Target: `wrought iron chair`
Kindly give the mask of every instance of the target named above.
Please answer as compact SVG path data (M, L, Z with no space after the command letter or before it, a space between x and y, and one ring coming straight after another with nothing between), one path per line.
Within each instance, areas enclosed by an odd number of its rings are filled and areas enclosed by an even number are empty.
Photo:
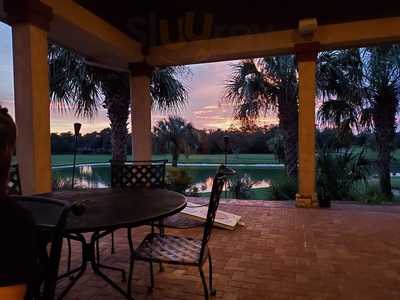
M11 195L21 195L22 193L21 184L20 182L19 169L17 164L10 166L9 176L8 187L8 194Z
M50 300L54 299L59 265L62 248L63 234L67 216L72 207L63 202L44 198L35 197L11 196L21 206L32 213L36 225L38 253L39 275L35 284L28 292L28 298L38 300Z
M213 287L212 282L212 263L210 251L208 246L222 190L227 177L236 173L234 171L222 165L219 168L214 178L203 235L202 239L195 239L190 237L186 237L149 233L138 248L133 251L131 258L128 283L128 294L132 295L132 277L135 260L148 262L150 266L150 278L151 282L150 291L152 291L154 284L154 280L153 263L163 263L180 265L197 266L199 269L205 295L205 299L209 299L209 291L202 268L207 259L209 263L209 286L211 295L216 295L216 291Z
M129 188L165 188L166 160L154 160L150 161L127 161L122 163L120 162L111 161L111 187L124 189ZM128 228L128 237L130 250L133 251L133 246L130 238L132 233L131 228ZM112 243L112 253L114 253L114 234L111 232ZM158 223L160 232L163 233L162 220ZM155 224L153 223L150 227L153 233Z
M117 188L165 188L166 160L153 160L151 161L127 161L123 163L111 161L111 186Z

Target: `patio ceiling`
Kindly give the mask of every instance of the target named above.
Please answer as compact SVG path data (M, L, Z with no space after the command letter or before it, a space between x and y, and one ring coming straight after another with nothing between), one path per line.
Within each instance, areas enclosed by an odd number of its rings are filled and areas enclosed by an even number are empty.
M400 1L377 1L372 5L362 5L354 1L330 1L328 5L325 1L291 1L287 0L281 1L253 1L240 5L229 0L207 1L187 1L173 0L169 1L159 0L142 1L139 5L138 1L126 0L113 1L105 0L92 1L88 0L74 0L79 4L113 25L123 32L142 43L152 46L164 44L159 31L155 30L159 27L161 22L168 21L171 42L181 41L178 25L179 18L186 22L185 16L190 12L194 13L194 27L196 32L201 32L204 24L204 16L209 15L212 19L212 27L209 38L218 38L241 35L293 29L298 29L299 20L307 18L316 18L319 25L324 25L363 20L398 16L400 11Z
M189 64L239 59L253 57L294 53L294 44L315 41L320 42L320 50L360 46L388 42L400 41L400 1L378 1L372 5L363 5L350 1L331 1L328 6L326 2L302 1L252 1L250 5L238 5L226 0L214 1L148 1L140 2L127 0L113 1L101 0L97 1L74 0L80 5L143 45L147 47L147 60L150 64L159 66ZM299 34L299 21L309 18L316 19L318 26L313 35L305 37Z
M358 5L350 1L331 1L328 6L325 2L315 3L308 1L275 1L271 2L259 1L252 1L251 5L233 5L230 1L222 0L210 2L190 1L145 1L141 2L129 0L110 1L106 0L91 1L87 0L8 0L21 10L26 3L41 3L52 9L53 17L50 25L49 38L64 46L74 49L93 61L118 69L128 70L128 64L142 61L145 54L148 63L157 66L189 64L293 53L295 44L316 41L320 43L320 50L369 45L378 43L400 41L400 2L384 0L370 5ZM299 33L299 21L307 18L314 18L318 24L313 36L306 38ZM147 51L142 53L143 45ZM3 14L0 4L0 15Z

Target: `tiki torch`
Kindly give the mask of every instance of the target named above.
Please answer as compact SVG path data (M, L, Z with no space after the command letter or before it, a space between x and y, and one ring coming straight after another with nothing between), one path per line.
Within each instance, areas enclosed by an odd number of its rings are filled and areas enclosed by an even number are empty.
M78 139L79 133L81 128L81 124L79 123L74 123L74 132L75 138L74 151L73 162L72 179L72 189L74 189L75 174L76 158L77 151Z
M224 143L224 148L225 161L224 163L226 167L228 162L227 156L228 152L229 137L230 136L226 135L223 137ZM225 197L227 200L227 184L225 181Z

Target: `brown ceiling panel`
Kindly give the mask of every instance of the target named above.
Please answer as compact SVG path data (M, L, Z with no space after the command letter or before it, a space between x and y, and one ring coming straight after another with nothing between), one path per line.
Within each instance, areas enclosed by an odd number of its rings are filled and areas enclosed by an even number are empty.
M316 17L319 24L326 24L386 17L400 16L400 1L357 1L348 0L310 1L305 0L301 1L278 0L272 1L228 1L224 0L204 1L180 1L176 0L164 1L147 0L143 1L131 0L74 0L79 4L112 24L122 31L145 44L151 46L186 40L204 39L273 31L293 28L297 28L300 19Z

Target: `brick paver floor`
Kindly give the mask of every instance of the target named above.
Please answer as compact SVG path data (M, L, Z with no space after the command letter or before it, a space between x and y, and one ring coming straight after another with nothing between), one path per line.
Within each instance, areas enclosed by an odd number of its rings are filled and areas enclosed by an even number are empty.
M400 206L370 206L336 203L329 209L295 209L292 202L233 201L221 204L221 209L242 215L245 225L233 231L215 229L210 244L214 262L214 284L218 291L215 299L233 300L246 299L400 299ZM135 299L203 299L203 291L197 269L178 266L166 266L165 272L155 272L155 289L150 295L147 291L149 276L148 264L138 262L135 266L133 282ZM65 299L78 300L124 299L101 279L88 270L75 287L71 290ZM116 254L110 256L110 238L106 237L101 244L102 260L106 264L128 268L128 248L126 240L126 231L120 229L116 234ZM202 231L198 229L174 230L168 229L167 233L200 237ZM148 230L145 226L134 230L136 245ZM73 244L74 265L79 263L79 245ZM108 272L112 278L120 282L120 275ZM59 284L59 289L66 284L65 280ZM62 269L65 269L64 258Z

